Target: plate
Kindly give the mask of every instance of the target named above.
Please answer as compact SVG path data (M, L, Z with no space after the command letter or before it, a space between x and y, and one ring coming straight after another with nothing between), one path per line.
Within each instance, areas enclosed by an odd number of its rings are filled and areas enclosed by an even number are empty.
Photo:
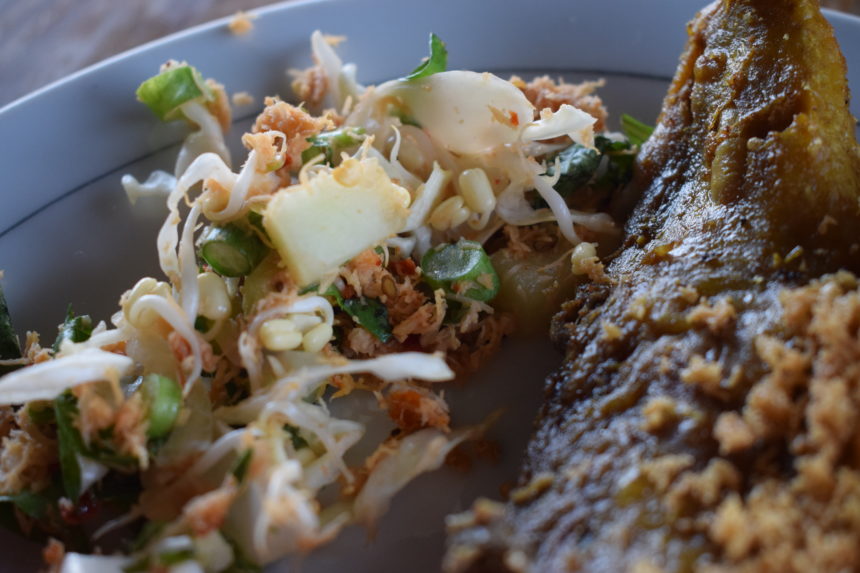
M160 276L155 250L155 236L164 214L161 208L140 203L132 210L119 183L124 172L143 178L154 168L171 168L183 132L159 123L133 96L135 88L167 59L186 60L226 85L228 93L247 90L259 104L236 110L231 142L236 157L242 157L238 137L258 111L264 95L290 96L286 69L306 67L310 60L308 40L313 29L349 37L339 50L344 60L357 63L361 83L370 84L405 74L425 55L428 32L434 31L448 43L450 67L531 76L547 73L573 81L603 77L608 81L600 92L614 119L624 111L652 123L685 41L685 24L702 4L696 0L667 0L657 4L631 0L584 1L546 0L535 2L376 0L325 0L282 4L259 10L253 32L243 37L230 34L223 19L129 51L47 87L0 110L0 172L3 176L0 194L0 268L6 272L3 284L16 328L40 331L50 340L69 303L98 319L109 319L121 293L143 275ZM490 435L502 446L498 463L479 462L467 473L444 469L416 480L400 493L371 541L365 529L350 527L333 543L298 562L286 561L269 567L273 571L323 572L346 566L353 572L438 571L444 544L444 515L467 508L478 495L499 498L499 488L513 481L540 400L544 378L560 361L546 340L512 339L486 369L465 384L450 391L454 424L474 423L499 406L506 411ZM860 18L828 12L845 55L860 54ZM21 548L3 567L33 571L40 565L39 548L6 534L0 537L0 546ZM860 61L854 60L848 74L851 87L860 92ZM860 117L860 106L855 99L851 111Z

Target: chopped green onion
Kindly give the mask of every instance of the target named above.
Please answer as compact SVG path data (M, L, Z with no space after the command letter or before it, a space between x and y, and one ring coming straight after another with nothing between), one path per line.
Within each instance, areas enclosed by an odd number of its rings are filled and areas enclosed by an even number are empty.
M148 409L148 423L147 436L151 438L160 438L166 436L175 424L182 406L182 390L178 383L167 377L152 373L144 377L141 383L140 390Z
M217 272L223 276L236 277L247 275L262 261L268 251L265 245L255 233L231 223L222 227L214 226L201 238L200 256Z
M344 127L339 129L323 133L306 139L312 145L301 153L302 163L307 163L318 155L323 154L325 158L324 162L331 165L341 152L360 144L364 139L365 129L358 127Z
M176 112L181 105L189 101L202 97L207 100L213 99L211 92L196 69L187 65L169 69L143 82L136 91L137 99L146 105L163 121L177 118Z
M436 34L430 33L429 47L430 53L429 57L425 60L407 76L403 79L409 80L413 80L429 76L446 70L447 66L447 49L445 44Z
M622 114L620 118L621 126L623 132L634 145L642 145L650 136L654 132L654 127L646 124L627 114Z
M478 242L461 239L456 243L439 245L431 249L422 257L421 264L425 281L434 289L442 288L448 292L458 294L479 301L488 301L493 299L498 292L500 284L499 278L487 254Z
M65 321L60 325L58 335L52 347L54 352L58 352L64 340L68 340L74 343L79 343L88 340L92 334L93 326L91 317L87 315L75 316L73 309L71 304L68 304Z

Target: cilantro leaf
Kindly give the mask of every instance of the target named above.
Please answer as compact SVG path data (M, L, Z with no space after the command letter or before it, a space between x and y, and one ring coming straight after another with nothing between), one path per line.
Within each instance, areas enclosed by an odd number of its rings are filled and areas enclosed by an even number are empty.
M408 75L404 79L409 80L413 80L429 76L446 70L447 66L447 49L445 43L435 34L431 32L429 42L430 56L425 60Z

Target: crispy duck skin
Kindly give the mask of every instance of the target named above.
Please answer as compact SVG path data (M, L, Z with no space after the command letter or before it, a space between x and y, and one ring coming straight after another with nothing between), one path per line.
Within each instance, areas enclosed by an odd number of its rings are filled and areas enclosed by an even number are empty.
M860 360L857 309L845 302L845 317L818 310L824 300L854 300L858 267L860 166L854 119L849 112L844 59L815 0L719 0L699 13L688 28L689 38L654 132L640 154L632 193L641 194L625 228L625 242L607 269L610 283L585 285L554 320L553 338L566 354L564 366L549 379L518 487L505 504L480 500L472 511L449 518L449 545L444 564L447 571L543 571L860 570L860 381L838 378ZM838 387L846 390L827 407L848 407L848 416L832 419L820 403ZM847 333L836 343L823 340L829 330ZM831 317L838 324L828 330L815 326Z

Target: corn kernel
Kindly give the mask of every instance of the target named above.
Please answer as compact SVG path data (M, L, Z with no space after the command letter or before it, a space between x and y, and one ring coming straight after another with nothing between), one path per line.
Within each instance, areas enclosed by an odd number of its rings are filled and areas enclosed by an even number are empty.
M329 341L333 334L332 326L326 323L321 323L304 334L302 345L307 352L319 352Z
M290 319L294 324L297 330L304 333L321 323L322 319L319 316L311 314L290 314Z
M260 338L263 345L266 349L274 351L292 350L300 346L302 342L302 335L296 328L294 323L288 319L272 319L265 322L260 329Z
M469 168L460 173L458 180L460 191L467 207L475 213L484 213L492 211L495 207L496 203L495 193L485 172L482 168Z
M210 272L199 273L197 278L199 291L200 302L198 310L199 314L209 319L216 320L223 319L229 317L232 310L232 306L225 282L217 274Z
M447 199L438 205L431 215L430 220L430 224L436 229L442 231L453 228L461 224L467 220L471 213L464 205L463 197L455 196Z
M596 257L596 244L594 243L582 242L575 247L571 254L571 265L572 273L576 275L581 275L586 273L586 270L583 266L583 261L587 259Z

